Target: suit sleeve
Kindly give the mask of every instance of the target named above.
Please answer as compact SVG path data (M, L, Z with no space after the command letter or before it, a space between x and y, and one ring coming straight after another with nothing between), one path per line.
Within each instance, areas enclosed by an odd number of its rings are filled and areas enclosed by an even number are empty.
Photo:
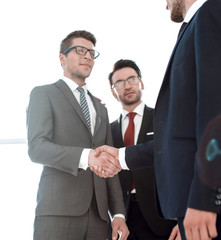
M221 61L221 20L220 16L221 2L220 0L215 0L211 1L207 1L198 12L196 16L196 20L193 26L195 34L194 47L195 45L195 60L196 78L197 100L197 118L196 122L197 130L197 146L199 144L201 137L206 126L210 120L221 112L221 69L220 65ZM197 168L197 164L195 164L195 175L190 190L188 206L193 208L198 209L216 212L220 212L220 206L215 205L216 195L217 195L216 191L208 187L201 182L198 176ZM197 154L196 152L195 162L197 158Z
M78 167L80 158L83 148L78 147L66 146L62 146L57 144L53 142L53 128L54 126L53 111L51 103L46 91L43 87L37 87L31 92L29 104L27 111L27 128L28 148L28 152L30 157L32 161L38 163L64 171L76 175L78 174Z
M132 170L136 170L141 169L147 167L153 166L154 164L154 140L132 146L126 147L125 156L126 163L129 169Z

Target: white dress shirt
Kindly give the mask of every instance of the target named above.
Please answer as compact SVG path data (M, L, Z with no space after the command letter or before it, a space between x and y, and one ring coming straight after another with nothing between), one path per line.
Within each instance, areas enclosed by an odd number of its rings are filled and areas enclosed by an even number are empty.
M207 0L197 0L197 1L193 3L186 14L185 19L184 17L184 22L188 23L195 14L196 12Z
M135 137L134 142L136 145L138 137L140 130L143 117L143 113L145 105L142 101L134 110L135 111L132 111L137 113L134 119L135 129ZM122 169L129 170L129 169L126 163L125 158L125 151L126 147L119 149L119 158L120 164L122 168ZM125 117L128 112L124 111L122 115L123 115L122 122L122 135L123 137L126 130L127 126L129 122L128 116L126 121Z
M134 132L134 143L136 146L138 138L141 127L142 122L143 118L145 104L142 102L132 111L136 113L136 114L133 120L134 122L135 131ZM129 123L129 117L127 115L129 112L123 109L122 114L121 126L122 130L122 134L123 138ZM136 193L136 189L134 189L133 188L132 193Z
M134 144L136 144L138 139L138 137L140 130L143 117L144 106L145 106L143 102L141 102L134 110L133 112L137 113L136 114L134 118L135 133L134 134ZM122 135L124 138L124 135L129 123L129 117L127 115L129 112L125 110L123 110L122 113Z

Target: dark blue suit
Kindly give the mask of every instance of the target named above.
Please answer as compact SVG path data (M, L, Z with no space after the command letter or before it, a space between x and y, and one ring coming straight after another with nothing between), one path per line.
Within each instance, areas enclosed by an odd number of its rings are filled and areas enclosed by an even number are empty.
M199 146L198 154L197 159L197 166L200 179L207 185L214 189L221 188L221 114L219 114L219 115L212 119L207 126L202 136ZM217 204L220 200L221 203L221 192L220 190L220 194L217 195Z
M154 116L154 158L157 186L161 208L163 213L166 218L183 218L188 207L221 213L221 205L216 205L216 199L217 189L213 190L202 184L197 175L195 160L199 142L202 134L209 120L221 112L221 0L208 0L196 13L187 25L178 39L169 62L156 104ZM145 144L128 147L126 151L126 160L127 164L130 169L136 169L150 164L153 156L152 146L149 142ZM208 195L213 196L213 198L201 198ZM137 161L132 160L138 156Z

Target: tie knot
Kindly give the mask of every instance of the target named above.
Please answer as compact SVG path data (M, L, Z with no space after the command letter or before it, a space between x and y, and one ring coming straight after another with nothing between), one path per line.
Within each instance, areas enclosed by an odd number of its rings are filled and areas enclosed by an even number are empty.
M81 87L77 87L77 90L82 94L83 93L84 95L84 89Z
M128 119L132 119L133 120L136 114L135 112L130 112L126 115L130 118Z

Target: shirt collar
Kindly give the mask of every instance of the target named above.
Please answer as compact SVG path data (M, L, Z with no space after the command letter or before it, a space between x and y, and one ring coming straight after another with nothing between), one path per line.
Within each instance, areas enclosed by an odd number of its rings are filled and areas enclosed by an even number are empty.
M184 19L184 22L188 23L197 11L207 0L196 0L198 1L194 2L187 12L187 13Z
M71 79L64 76L63 75L62 79L69 87L70 88L72 92L76 90L77 88L78 86L79 88L78 84L77 84L72 80ZM86 84L82 86L82 87L87 94L87 88Z
M143 113L145 104L142 102L132 111L141 116L143 116ZM123 109L122 112L122 120L125 119L126 116L129 112Z

